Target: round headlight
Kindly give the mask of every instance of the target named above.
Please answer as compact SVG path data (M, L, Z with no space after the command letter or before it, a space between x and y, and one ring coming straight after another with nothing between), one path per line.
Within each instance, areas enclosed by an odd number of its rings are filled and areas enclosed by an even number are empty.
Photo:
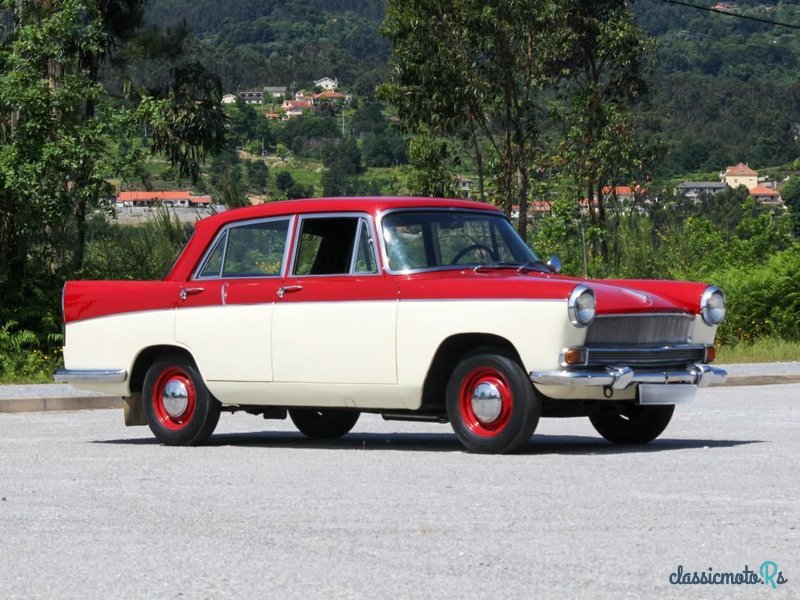
M726 312L725 305L725 296L723 291L715 286L709 286L704 292L701 298L700 308L703 321L708 325L718 325L723 321Z
M571 323L577 327L583 327L587 326L591 323L595 316L596 311L595 306L595 297L592 289L584 285L579 285L574 288L569 297L568 302L568 312Z

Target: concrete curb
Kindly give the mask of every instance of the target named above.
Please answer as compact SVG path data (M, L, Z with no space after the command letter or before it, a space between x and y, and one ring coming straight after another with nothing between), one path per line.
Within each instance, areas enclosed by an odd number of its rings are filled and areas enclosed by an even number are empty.
M44 412L53 411L67 411L120 408L124 406L122 398L114 396L96 396L84 397L76 396L74 397L44 397L0 399L0 413Z
M800 375L729 375L723 386L755 386L760 385L789 384L800 383Z

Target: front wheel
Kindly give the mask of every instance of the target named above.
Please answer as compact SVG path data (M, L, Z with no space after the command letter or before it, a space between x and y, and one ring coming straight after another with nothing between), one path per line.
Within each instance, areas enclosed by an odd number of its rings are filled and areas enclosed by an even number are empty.
M674 405L657 405L647 406L631 405L618 412L602 412L589 418L598 433L608 441L621 444L645 444L657 438L667 427L672 417L674 410Z
M291 419L300 432L310 439L335 439L348 433L355 425L360 415L358 411L343 409L290 409L289 414Z
M169 445L199 445L204 443L212 434L218 422L221 409L219 402L208 391L197 369L192 362L181 356L168 356L151 365L145 377L143 391L143 399L146 421L156 438L163 443Z
M514 451L529 440L537 425L541 410L541 402L521 365L515 360L501 353L481 352L466 356L454 369L447 386L446 399L447 413L455 434L468 450L480 453L505 453Z

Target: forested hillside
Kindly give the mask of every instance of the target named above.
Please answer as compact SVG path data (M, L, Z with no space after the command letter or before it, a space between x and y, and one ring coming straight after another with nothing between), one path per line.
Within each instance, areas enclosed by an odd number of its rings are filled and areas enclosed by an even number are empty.
M640 0L633 4L641 27L658 40L647 101L641 107L643 134L654 146L656 175L673 176L695 171L715 171L741 161L760 167L790 163L800 157L800 76L800 31L678 6L658 0ZM353 92L369 95L384 78L389 45L379 32L386 0L151 0L148 9L148 21L159 26L177 26L183 19L198 39L195 51L205 64L221 76L228 91L266 85L305 85L322 76L336 77ZM694 3L708 7L719 5L732 12L800 25L800 1L743 0L719 3L711 0L698 0Z
M657 135L667 151L662 166L662 174L678 174L696 170L712 171L743 161L759 167L784 164L797 159L800 149L797 138L800 133L800 30L777 26L669 4L659 0L643 0L635 4L639 24L658 40L657 58L651 84L650 105L645 123L646 130ZM734 2L695 2L704 6L721 5L732 12L800 26L800 1L785 2L741 0Z
M222 77L227 88L233 90L259 86L310 85L316 79L327 76L346 82L349 90L369 95L383 78L390 48L388 42L378 33L384 10L385 0L151 0L148 7L148 21L157 27L176 27L184 20L200 41L195 50L204 64Z

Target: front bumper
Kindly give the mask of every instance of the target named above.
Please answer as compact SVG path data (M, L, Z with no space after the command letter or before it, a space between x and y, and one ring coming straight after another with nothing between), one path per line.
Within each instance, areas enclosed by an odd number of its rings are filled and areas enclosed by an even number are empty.
M128 372L124 369L102 370L83 370L61 369L54 373L53 377L56 382L63 383L121 383L127 381Z
M529 373L530 379L534 384L545 385L556 385L578 387L591 387L598 386L621 390L635 384L691 384L701 387L724 383L727 377L727 371L704 364L696 363L684 369L671 369L667 370L651 369L634 369L625 366L609 367L602 369L585 369L577 370L567 369L555 371L533 371Z

